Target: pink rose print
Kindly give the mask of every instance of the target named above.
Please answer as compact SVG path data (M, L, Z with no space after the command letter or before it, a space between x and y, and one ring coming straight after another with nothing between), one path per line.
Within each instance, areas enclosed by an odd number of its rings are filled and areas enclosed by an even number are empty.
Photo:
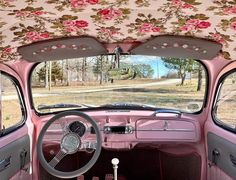
M182 8L187 9L192 9L194 7L190 4L186 3L182 5Z
M230 14L236 14L236 5L234 6L229 8L225 8L224 11L225 13Z
M99 30L103 33L110 34L110 30L106 28L102 28Z
M192 25L185 25L179 28L181 29L179 30L183 31L187 31L187 32L192 30L196 28Z
M79 28L83 28L88 26L88 22L87 22L83 20L76 20L75 22L75 26Z
M139 28L139 32L143 33L146 32L151 32L151 31L153 27L153 25L149 23L143 23Z
M206 21L202 21L196 26L201 29L205 29L211 26L211 23Z
M108 9L102 9L104 10L100 10L99 13L100 14L104 16L108 15L110 12L110 10Z
M194 25L195 26L199 24L199 19L191 19L187 21L186 24L190 25Z
M21 18L29 16L29 12L25 11L19 11L16 13L16 17L23 17Z
M148 23L144 23L139 27L139 31L140 33L151 32L160 32L161 30L161 28L157 26L152 25L154 24Z
M154 32L160 32L161 30L161 28L159 27L153 27L152 30Z
M94 5L98 3L98 0L71 0L69 1L72 8L76 8L88 5L89 4Z
M102 35L103 34L104 34L110 37L114 36L115 35L119 33L117 31L105 28L101 28Z
M63 22L63 26L74 26L75 25L75 21L70 20L66 20L64 21Z
M41 33L34 31L30 31L32 32L27 32L25 35L28 40L32 41L36 41L40 40L47 39L50 37L49 33Z
M188 3L186 3L182 0L172 0L171 3L171 5L176 7L180 7L184 9L194 9L194 6Z
M88 1L88 3L93 5L98 3L98 0L86 0L87 3Z
M122 11L120 10L113 10L114 15L117 17L118 17L122 15Z
M76 32L77 30L77 28L72 26L70 27L66 27L65 30L67 32Z
M64 26L64 30L67 32L75 32L79 30L79 29L83 29L87 27L88 27L88 22L83 20L74 20L76 21L70 20L66 20L62 22L63 26Z
M215 34L211 34L211 37L216 41L222 44L224 44L226 42L223 37L219 34L217 33L213 33Z
M31 40L33 40L37 38L38 34L37 32L33 31L29 32L27 32L26 35L27 38Z
M171 4L174 6L181 6L182 5L182 1L180 0L172 0Z
M235 21L231 23L230 26L231 29L236 31L236 21Z
M49 33L41 33L40 36L42 39L46 39L49 38Z
M73 8L77 8L77 7L85 5L85 2L82 0L70 0L70 4Z
M35 11L31 13L37 16L39 16L45 14L45 12L41 11Z
M3 52L7 54L11 54L12 50L12 48L5 48L4 47Z
M122 11L121 10L117 10L110 8L106 8L108 9L103 9L99 11L99 15L100 14L102 19L107 20L111 20L116 18L122 15Z
M71 0L70 3L71 7L73 8L77 8L79 6L76 0Z
M15 12L15 16L21 18L35 17L42 16L40 15L46 14L46 12L39 10L30 11L28 10L20 10Z
M186 32L197 29L205 29L211 26L211 23L206 21L201 21L198 19L191 19L187 21L185 25L181 26L180 29L182 31L186 31Z

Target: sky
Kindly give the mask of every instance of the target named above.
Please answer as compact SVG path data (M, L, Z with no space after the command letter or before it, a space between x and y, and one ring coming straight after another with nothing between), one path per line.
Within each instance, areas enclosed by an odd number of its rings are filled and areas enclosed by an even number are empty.
M133 55L129 57L126 61L127 62L132 62L134 64L146 64L150 65L153 69L154 71L153 78L160 78L162 76L167 74L170 70L164 66L164 64L160 57L154 56L145 56L137 55Z

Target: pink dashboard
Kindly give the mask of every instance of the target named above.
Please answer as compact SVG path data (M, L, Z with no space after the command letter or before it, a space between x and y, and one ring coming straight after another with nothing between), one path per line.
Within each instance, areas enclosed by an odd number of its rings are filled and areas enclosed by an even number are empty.
M200 127L199 122L194 119L191 119L187 117L182 117L175 114L163 114L153 115L153 111L98 111L94 112L85 112L96 121L100 129L101 134L103 143L103 148L116 149L130 149L139 143L163 143L168 142L185 143L198 142L200 139ZM45 138L51 141L58 139L58 135L62 132L61 125L58 123L54 123L53 128L49 129L47 133ZM73 122L78 121L83 122L83 119L74 119L74 117L66 119L64 123L67 126ZM91 140L96 137L90 129L86 138Z

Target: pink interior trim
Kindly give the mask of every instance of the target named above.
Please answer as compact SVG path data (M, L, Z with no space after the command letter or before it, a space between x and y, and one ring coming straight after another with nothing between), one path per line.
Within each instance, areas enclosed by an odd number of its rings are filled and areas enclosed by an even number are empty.
M233 180L233 178L232 178L222 171L222 170L215 166L211 166L213 167L208 168L208 171L207 180Z
M27 172L24 170L20 170L19 172L9 179L10 180L32 180L32 176ZM26 165L25 168L30 168L30 163Z
M22 137L28 134L28 128L25 124L24 126L17 130L13 132L12 133L5 136L1 137L1 141L0 148L1 148L7 145L7 144L11 144L10 143L15 141L21 137Z

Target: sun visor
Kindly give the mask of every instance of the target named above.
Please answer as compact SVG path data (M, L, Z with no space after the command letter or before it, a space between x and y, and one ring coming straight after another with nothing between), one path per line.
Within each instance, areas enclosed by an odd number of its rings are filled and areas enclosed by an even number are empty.
M65 38L43 41L42 41L19 47L18 51L22 57L22 59L32 62L39 62L55 60L69 59L76 58L85 57L89 57L104 54L108 53L107 52L107 51L103 45L95 39L90 37L68 37L70 38Z
M131 50L131 53L135 54L144 55L149 55L165 57L179 58L183 58L202 59L208 60L212 59L217 56L222 47L222 45L214 41L207 40L199 38L188 37L180 36L166 35L162 35L164 36L158 36L136 47Z

